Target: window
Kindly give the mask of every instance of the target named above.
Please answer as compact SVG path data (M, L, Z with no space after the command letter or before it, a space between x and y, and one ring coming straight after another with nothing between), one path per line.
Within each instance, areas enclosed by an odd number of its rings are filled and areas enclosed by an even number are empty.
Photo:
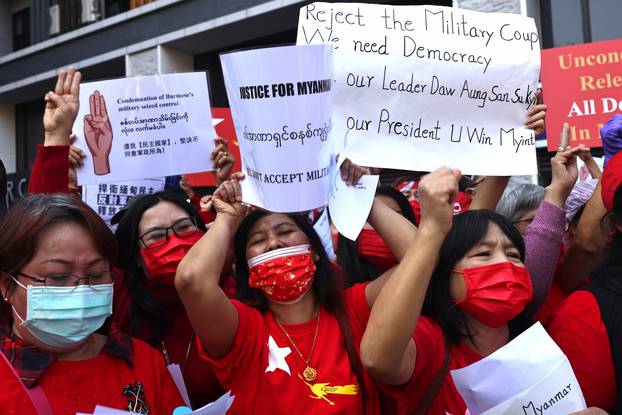
M591 32L591 41L598 41L616 39L622 38L622 26L620 23L620 18L622 15L622 1L618 0L590 0L588 9Z
M26 8L17 12L13 14L13 52L24 48L30 46L31 43L30 38L30 9Z
M622 12L622 1L618 0L541 0L541 10L543 47L548 48L565 46L583 43L622 38L622 25L618 22Z

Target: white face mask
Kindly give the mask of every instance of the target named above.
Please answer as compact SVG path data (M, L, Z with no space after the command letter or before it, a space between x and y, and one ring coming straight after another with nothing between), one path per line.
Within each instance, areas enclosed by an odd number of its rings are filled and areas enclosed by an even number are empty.
M104 284L93 286L83 285L68 287L24 286L18 280L13 279L19 286L27 290L27 315L25 321L13 307L14 313L26 330L37 339L52 348L61 349L69 348L83 341L102 326L107 318L112 314L113 284Z

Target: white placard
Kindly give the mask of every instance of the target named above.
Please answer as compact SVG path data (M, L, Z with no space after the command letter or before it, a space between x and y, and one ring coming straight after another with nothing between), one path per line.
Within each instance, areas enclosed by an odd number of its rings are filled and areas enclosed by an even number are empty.
M106 223L112 229L116 228L110 222L111 218L120 210L124 207L131 198L139 195L150 194L163 190L165 183L165 179L161 178L155 179L148 179L116 183L101 183L97 185L87 185L82 187L82 200L90 206Z
M335 253L333 243L328 212L328 209L325 209L322 213L317 221L314 225L314 229L320 238L327 254L328 258L332 263L335 257Z
M179 407L175 409L172 415L225 415L232 405L236 397L228 391L215 401L193 411L188 407ZM130 415L134 412L130 412L97 405L93 414L80 413L76 413L76 415Z
M244 51L220 55L226 88L240 149L242 169L246 177L241 183L244 202L275 212L299 212L325 206L328 201L332 144L330 140L331 121L332 47L323 45L281 47Z
M368 218L374 199L379 178L379 175L363 175L357 184L349 187L343 180L339 169L335 169L334 176L332 182L332 190L329 202L329 209L330 217L335 227L342 235L351 240L355 241Z
M483 13L448 7L430 6L399 6L346 3L312 3L300 9L297 44L332 44L335 49L333 134L342 141L349 131L344 154L358 165L409 170L430 171L445 165L461 169L464 174L499 175L537 174L535 143L532 131L523 127L528 107L534 103L540 65L540 51L537 30L533 19L515 14Z
M451 371L451 376L458 391L466 403L471 415L540 415L544 413L548 415L565 415L587 408L580 387L567 358L546 332L540 323L536 323L509 343L487 357L464 368Z
M181 73L117 79L82 84L80 90L80 108L74 128L77 139L75 145L83 149L87 156L82 167L77 171L79 184L111 183L139 179L212 170L210 155L214 147L214 132L212 126L209 98L205 73Z

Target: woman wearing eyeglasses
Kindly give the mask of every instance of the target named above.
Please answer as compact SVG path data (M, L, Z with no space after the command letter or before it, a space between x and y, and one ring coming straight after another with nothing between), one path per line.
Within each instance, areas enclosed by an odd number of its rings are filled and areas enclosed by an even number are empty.
M114 319L121 329L142 340L161 351L162 360L167 364L177 364L184 378L192 407L200 407L216 399L223 393L209 365L198 357L192 329L173 284L176 267L193 243L199 239L206 229L195 208L180 195L170 192L160 192L156 194L135 198L129 207L113 218L113 222L119 222L116 235L120 249L119 259L117 263L119 276L115 283ZM67 171L82 163L83 152L70 144L70 133L78 111L81 74L73 68L59 73L55 91L45 95L46 107L44 116L45 138L44 144L39 146L37 157L32 171L29 189L31 193L56 192L69 192ZM232 165L221 164L221 155L217 155L216 175L225 176ZM232 277L222 279L227 286L227 292L232 294Z
M77 412L92 413L97 404L138 413L168 415L183 402L158 353L146 344L123 333L109 322L113 307L113 285L116 274L110 269L117 256L117 246L114 237L103 221L85 204L68 195L33 195L17 203L0 222L0 288L3 302L0 332L0 414L73 414Z
M117 283L118 290L115 296L115 320L131 334L146 341L161 352L167 364L178 364L183 375L192 405L197 408L218 398L223 392L209 364L200 358L196 347L195 334L174 286L175 273L178 265L188 251L205 233L206 229L195 208L180 195L170 192L158 192L151 195L142 196L132 201L120 216L116 233L120 249L118 265L122 273L122 280Z

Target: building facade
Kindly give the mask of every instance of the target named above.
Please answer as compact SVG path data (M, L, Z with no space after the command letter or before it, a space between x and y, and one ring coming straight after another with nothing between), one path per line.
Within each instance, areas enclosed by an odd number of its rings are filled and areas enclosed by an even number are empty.
M9 173L28 172L36 153L36 146L43 140L43 96L54 84L57 68L76 65L88 81L136 75L185 71L205 71L208 75L212 104L216 106L228 106L218 56L221 52L252 47L295 43L298 11L308 1L286 0L1 0L0 5L0 155ZM543 48L622 37L622 27L617 20L622 14L622 1L615 0L375 0L372 3L404 4L432 4L458 7L482 11L518 13L534 17L540 30ZM546 158L546 149L539 149L542 161Z

